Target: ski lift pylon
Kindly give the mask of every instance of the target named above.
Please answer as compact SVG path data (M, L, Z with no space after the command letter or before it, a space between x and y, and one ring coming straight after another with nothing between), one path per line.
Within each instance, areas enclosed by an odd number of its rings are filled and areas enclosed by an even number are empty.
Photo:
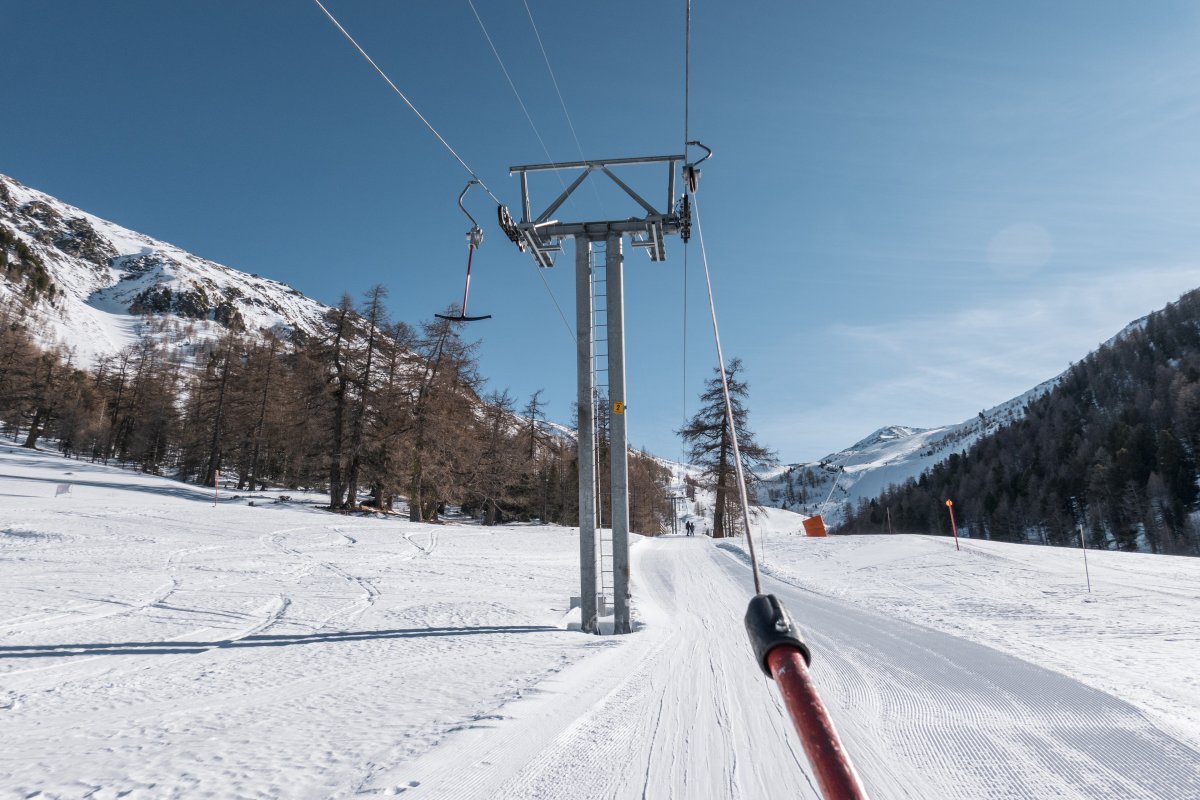
M468 256L463 298L459 315L453 315L435 314L435 317L455 322L462 322L477 321L491 318L491 315L467 316L467 309L473 253L475 249L482 245L483 237L483 231L463 204L463 199L472 185L481 183L478 179L472 178L461 193L458 199L458 205L471 222L472 226L466 235L468 243Z

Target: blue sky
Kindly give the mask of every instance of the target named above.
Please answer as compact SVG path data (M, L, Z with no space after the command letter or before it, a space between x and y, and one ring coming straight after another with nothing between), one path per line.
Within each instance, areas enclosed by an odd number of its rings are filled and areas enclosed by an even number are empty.
M704 166L700 200L725 351L746 363L752 428L786 461L815 460L891 423L924 427L959 422L1062 371L1126 324L1200 285L1200 11L1194 2L852 2L696 3L693 12L690 134L717 152ZM4 88L0 171L77 206L230 266L281 280L326 303L383 282L395 317L416 323L460 298L467 223L454 203L468 177L311 2L24 2L0 0L0 67ZM516 211L519 194L507 166L548 161L677 153L683 144L683 2L527 0L574 126L569 128L522 0L475 0L476 7L534 122L531 128L468 3L329 0L329 8L500 198ZM638 250L626 257L630 442L669 457L680 453L674 432L715 364L696 237L688 249L686 365L682 244L671 239L666 264L653 264ZM470 329L481 337L481 372L520 402L541 387L553 419L569 421L575 383L573 343L532 264L495 228L493 204L474 192L468 200L487 237L474 265L471 310L494 317ZM561 218L621 217L634 212L612 195L585 190ZM572 321L571 244L546 280ZM653 199L666 191L658 168L628 174ZM543 204L559 191L552 181L534 185Z

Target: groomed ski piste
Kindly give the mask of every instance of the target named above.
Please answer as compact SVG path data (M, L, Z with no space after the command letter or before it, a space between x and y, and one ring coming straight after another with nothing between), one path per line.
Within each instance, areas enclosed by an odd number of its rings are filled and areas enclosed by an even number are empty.
M638 538L632 550L635 634L597 637L572 630L567 598L578 593L578 531L552 526L428 525L320 512L317 495L229 492L215 502L210 489L0 445L0 798L92 797L733 798L818 797L776 689L752 661L742 622L751 584L741 541L673 536ZM1090 551L1090 594L1080 551L994 543L910 535L811 539L793 535L798 517L772 509L761 518L766 589L783 597L814 650L813 675L872 798L1200 798L1200 560Z

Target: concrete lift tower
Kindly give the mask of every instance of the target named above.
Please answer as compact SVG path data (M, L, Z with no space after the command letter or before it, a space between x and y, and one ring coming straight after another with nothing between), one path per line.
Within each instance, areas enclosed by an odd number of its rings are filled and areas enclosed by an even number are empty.
M576 283L579 497L581 575L581 630L598 634L598 569L603 584L608 573L602 540L597 553L597 489L595 434L596 372L605 370L596 366L596 327L606 327L608 400L611 404L611 587L614 597L614 634L630 633L628 457L624 352L623 266L622 239L628 233L632 246L646 249L652 261L665 261L664 236L680 233L685 242L690 233L690 209L686 193L676 202L676 167L682 165L684 178L693 188L699 171L681 155L659 156L512 166L508 172L521 176L522 220L516 224L502 206L500 225L521 250L528 248L540 268L553 267L554 253L562 251L562 239L572 237L575 242ZM607 176L645 211L642 217L585 222L563 222L552 217L593 172ZM666 206L661 212L612 172L614 167L668 163ZM531 172L579 171L579 175L551 204L535 218L531 208L528 177ZM597 324L594 318L599 284L606 304L606 323ZM604 264L593 263L593 247L604 243ZM598 270L604 269L605 279L597 281Z

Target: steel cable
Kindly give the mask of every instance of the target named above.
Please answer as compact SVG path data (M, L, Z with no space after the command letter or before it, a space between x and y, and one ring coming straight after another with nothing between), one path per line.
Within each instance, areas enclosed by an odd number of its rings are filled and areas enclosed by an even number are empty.
M314 0L314 2L334 25L395 92L472 178L479 182L479 184L498 205L504 205L499 199L465 161L389 77L322 3L321 0Z
M712 287L698 201L695 193L689 193L696 218L696 227L699 238L706 282L712 324L718 360L727 421L729 428L740 500L751 562L755 594L762 594L760 571L750 524L748 500L740 451L728 384L715 307L714 295Z
M505 205L418 109L346 29L319 0L313 1L331 22L384 80L452 156L492 199L499 206ZM572 341L576 341L576 336L549 284L536 266L535 267L547 293L563 322Z

